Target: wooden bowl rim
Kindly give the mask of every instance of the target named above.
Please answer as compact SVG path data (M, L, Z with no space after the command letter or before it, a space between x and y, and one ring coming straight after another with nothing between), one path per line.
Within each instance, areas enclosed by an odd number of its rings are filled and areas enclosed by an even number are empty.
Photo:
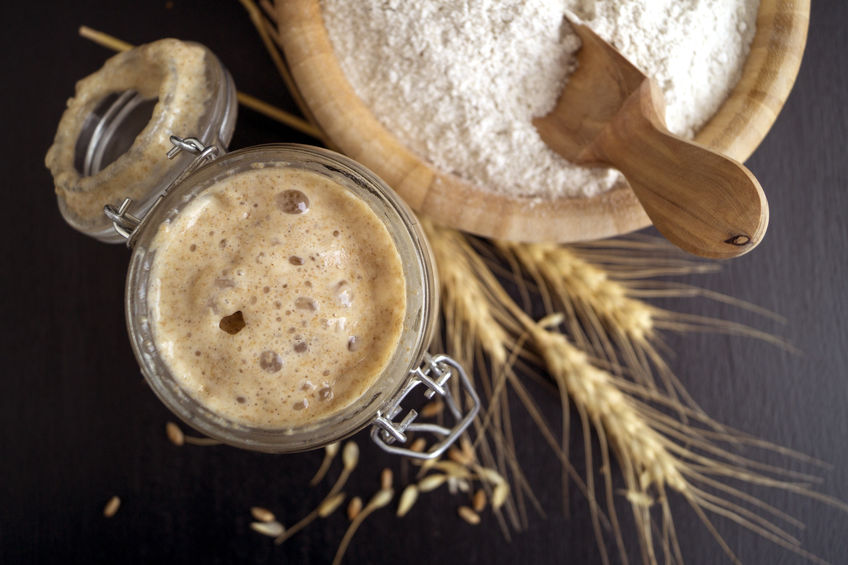
M309 111L335 148L368 167L395 189L414 210L443 224L486 237L519 241L547 241L570 242L604 238L629 232L650 225L650 221L626 182L593 198L564 198L548 201L495 194L476 187L425 162L402 145L377 119L356 94L339 66L323 22L319 0L287 0L277 3L280 41L290 70ZM717 112L696 136L695 141L740 161L746 160L755 150L775 121L797 77L805 45L809 20L810 0L761 0L757 20L757 30L739 82Z

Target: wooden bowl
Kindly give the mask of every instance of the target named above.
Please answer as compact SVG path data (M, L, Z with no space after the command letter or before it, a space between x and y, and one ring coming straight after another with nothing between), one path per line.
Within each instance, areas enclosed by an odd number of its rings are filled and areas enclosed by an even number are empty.
M282 0L277 3L279 34L288 65L303 99L330 142L339 150L373 170L400 194L413 209L444 224L483 236L520 241L552 241L567 242L603 238L632 231L650 225L650 221L626 183L593 198L562 198L534 206L532 201L487 192L433 166L412 153L381 124L356 94L340 68L324 25L318 0ZM761 0L757 21L757 31L740 81L720 109L696 136L696 141L741 161L750 156L770 129L794 84L805 46L809 19L810 0Z

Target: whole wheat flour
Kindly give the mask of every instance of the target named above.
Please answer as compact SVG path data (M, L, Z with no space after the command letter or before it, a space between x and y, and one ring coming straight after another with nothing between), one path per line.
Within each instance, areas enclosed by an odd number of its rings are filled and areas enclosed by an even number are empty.
M388 130L413 151L437 167L489 191L541 201L562 197L590 197L612 188L621 178L616 170L582 168L561 158L546 146L532 126L531 118L549 113L575 65L580 42L563 16L565 9L570 9L663 87L667 105L667 123L672 132L691 137L714 114L738 80L753 37L759 0L418 0L411 2L400 0L321 0L325 24L344 73L361 99Z

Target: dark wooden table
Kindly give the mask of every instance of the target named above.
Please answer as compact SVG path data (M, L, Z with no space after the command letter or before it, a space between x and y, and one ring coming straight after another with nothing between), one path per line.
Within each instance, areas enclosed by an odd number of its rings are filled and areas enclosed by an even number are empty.
M77 25L86 24L136 44L170 36L199 41L211 47L231 70L240 89L285 108L293 106L239 4L184 1L125 4L96 0L48 5L20 1L4 9L2 154L7 177L3 193L2 356L5 368L0 384L0 563L58 562L143 563L329 562L347 524L341 514L316 524L279 548L249 529L251 505L268 506L289 524L316 506L322 491L305 487L322 455L270 456L223 447L178 449L167 441L162 427L172 417L143 383L128 343L123 316L123 283L129 255L125 247L104 245L74 232L60 220L43 158L75 80L95 70L110 53L76 36ZM666 335L675 356L669 361L696 400L717 420L832 463L833 468L821 470L783 460L780 464L821 474L820 492L848 501L848 292L848 151L848 32L848 4L841 0L816 0L813 7L809 44L798 83L776 125L749 163L767 191L771 205L771 226L764 243L750 255L723 265L722 272L683 280L755 303L787 317L785 325L706 299L667 300L663 305L684 311L736 320L787 338L805 353L795 355L756 340L716 335ZM487 512L482 526L470 527L454 514L459 501L442 490L421 500L403 521L384 510L365 523L349 550L347 563L599 563L585 499L574 495L566 519L560 503L559 465L524 414L515 414L520 454L547 516L531 515L529 528L505 541ZM808 524L798 533L806 549L834 563L848 562L848 515L827 505L782 492L755 488L754 492ZM672 501L687 562L705 564L725 561L718 546L685 503ZM716 520L722 535L743 560L750 563L800 563L804 560L724 520ZM232 149L264 142L311 140L250 111L242 110ZM370 495L381 468L395 464L360 436L363 460L347 492ZM124 500L119 513L109 521L102 516L103 505L114 494ZM557 400L541 388L536 394L547 415L557 415Z

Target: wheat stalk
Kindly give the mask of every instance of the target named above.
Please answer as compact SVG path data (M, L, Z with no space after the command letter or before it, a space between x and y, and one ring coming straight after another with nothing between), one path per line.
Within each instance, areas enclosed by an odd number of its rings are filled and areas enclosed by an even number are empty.
M631 298L625 285L610 279L607 272L580 258L570 248L553 244L515 244L496 241L496 245L503 255L514 257L516 263L528 273L539 289L547 313L562 312L568 334L579 348L607 361L610 368L619 374L624 366L635 380L651 388L656 388L653 369L657 366L667 392L671 393L675 401L681 394L691 406L695 405L662 361L651 343L656 331L655 320L660 310L642 301ZM570 418L563 418L562 447L568 452ZM567 496L568 484L563 479L563 489ZM561 405L565 408L568 404L563 400Z
M550 316L538 324L520 308L476 255L468 239L457 232L424 223L437 256L438 270L452 273L444 286L446 317L475 311L479 320L455 319L447 327L468 332L452 339L479 342L484 350L497 352L498 358L509 360L515 343L526 337L561 392L564 416L568 416L568 402L573 402L582 424L587 467L581 488L590 501L593 526L603 562L609 562L603 531L606 524L611 527L622 563L628 560L614 504L614 494L610 472L610 452L616 457L627 487L624 497L630 502L639 537L642 560L646 563L659 563L658 547L665 562L683 562L667 497L671 491L685 498L731 560L737 561L735 555L713 526L708 514L723 516L796 553L816 562L817 558L801 549L798 541L774 520L800 527L796 519L719 480L729 477L750 483L785 489L846 508L801 485L758 473L756 469L786 476L791 474L723 450L715 441L770 446L719 426L696 409L683 405L678 398L679 385L660 390L651 379L624 380L621 373L638 374L628 362L639 361L636 368L649 374L658 361L630 354L623 357L625 371L604 369L625 341L644 350L649 348L663 322L674 315L630 296L628 285L610 278L605 271L585 260L576 250L550 244L496 244L513 266L522 266L531 276L548 309L570 305L571 319L563 315ZM508 387L527 398L509 365L500 372L505 376L489 387L487 419L493 412L492 401ZM594 323L596 334L616 336L607 343L593 343L584 332L581 348L558 330L550 328L562 324L579 334L586 323ZM597 433L603 486L594 485L593 454L590 429ZM652 516L655 506L661 515L660 542L654 540ZM607 352L606 363L597 364L587 352ZM674 409L680 418L674 418L651 405ZM603 490L604 512L595 492ZM482 320L486 325L480 336L474 334ZM560 457L567 453L567 444L557 450ZM490 425L482 431L498 436ZM456 285L460 290L446 288L447 284ZM775 449L795 457L791 451ZM806 482L812 477L797 476Z
M616 454L628 489L626 494L632 505L633 513L640 535L643 562L657 563L652 536L650 506L662 502L662 530L668 534L663 546L666 560L682 561L669 509L665 502L668 489L681 494L694 508L732 560L736 561L735 555L715 531L703 510L708 510L724 516L795 552L811 557L798 547L798 540L770 521L734 503L726 501L699 488L698 483L721 488L707 477L713 469L751 482L793 488L789 483L780 483L722 462L698 455L662 434L638 401L622 392L612 375L590 363L586 354L571 344L562 333L550 331L537 324L532 329L533 339L543 356L550 375L566 391L578 409L585 431L590 424L598 435L603 453L607 442ZM614 516L611 481L608 473L604 473L607 506L610 516ZM788 520L786 516L773 509L742 495L748 502ZM596 535L602 541L599 520L593 519ZM591 461L591 441L586 437L587 461ZM623 543L616 527L616 540L624 557ZM695 470L696 463L705 466L704 470ZM592 476L587 469L587 480Z
M514 454L514 445L503 431L505 418L505 388L511 338L505 326L509 327L509 317L506 311L491 307L493 302L479 278L474 273L480 270L481 265L473 263L481 260L470 249L462 235L455 231L440 227L427 220L422 220L422 225L428 236L438 267L443 318L447 352L465 366L482 369L482 364L476 362L476 350L484 351L492 361L492 366L499 369L492 375L480 370L468 372L487 399L488 411L484 418L475 421L478 448L485 464L506 473L509 466L512 476L521 478L522 484L527 485ZM533 494L526 488L518 492L518 499L510 499L505 509L513 527L520 527L524 494ZM506 531L499 511L498 517L502 530ZM494 451L487 441L487 436L495 445Z

